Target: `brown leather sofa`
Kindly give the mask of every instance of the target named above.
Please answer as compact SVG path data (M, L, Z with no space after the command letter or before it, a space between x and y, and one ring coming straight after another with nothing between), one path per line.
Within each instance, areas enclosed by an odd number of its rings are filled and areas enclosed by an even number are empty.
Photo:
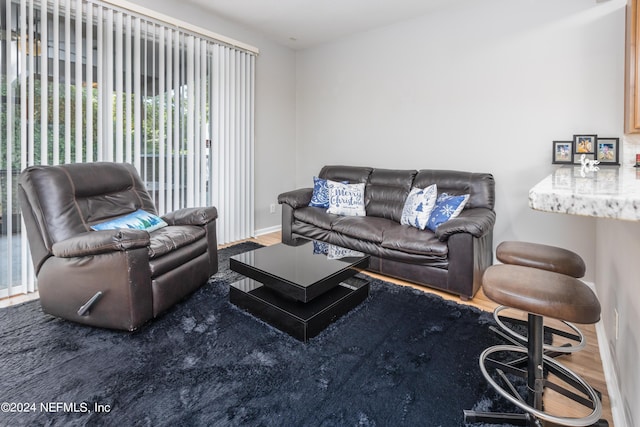
M25 169L20 176L18 190L43 311L52 315L88 325L132 331L160 314L204 284L218 270L216 230L216 207L180 209L162 217L169 226L150 232L133 229L124 229L92 231L92 225L142 209L157 215L155 206L135 168L130 164L107 163L87 163L56 166L36 166Z
M365 200L366 216L340 216L327 213L326 209L308 206L313 192L313 188L304 188L280 194L278 200L282 207L282 241L293 245L298 237L302 237L326 242L372 255L369 270L459 295L463 299L472 298L480 287L483 271L493 263L492 239L495 220L494 203L495 197L494 180L492 174L437 170L395 170L345 166L324 166L318 175L321 179L353 183L365 183ZM435 232L400 224L404 203L412 187L424 188L437 183L438 191L456 195L469 194L469 199L459 216L437 227Z

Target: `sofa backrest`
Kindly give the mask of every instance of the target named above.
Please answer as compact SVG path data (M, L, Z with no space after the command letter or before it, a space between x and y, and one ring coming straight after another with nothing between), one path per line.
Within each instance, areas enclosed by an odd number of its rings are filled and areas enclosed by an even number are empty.
M470 197L464 209L473 208L483 208L494 209L495 197L495 184L492 174L486 173L479 173L445 170L420 170L416 176L413 183L414 187L424 188L435 183L438 189L438 193L447 193L457 195L469 193Z
M42 259L35 259L48 256L54 243L67 239L80 233L90 231L90 226L101 221L133 212L140 208L156 215L156 208L135 168L129 164L100 162L94 163L71 164L55 166L34 166L23 170L19 180L19 194L30 246L39 250L32 251L36 267Z
M445 170L398 170L351 166L338 166L330 165L322 168L318 176L321 178L352 183L366 183L365 200L367 215L391 219L400 223L402 211L406 198L413 187L424 188L436 183L438 189L438 193L461 194L471 195L464 209L484 207L494 210L495 196L495 183L492 175L488 173L480 173Z
M328 166L324 166L319 173L318 177L334 181L341 182L346 181L350 183L367 183L370 175L373 169L369 167L345 166L339 166L332 165Z
M365 190L365 204L367 215L372 216L385 218L400 222L405 201L411 189L413 180L417 173L415 170L405 170L373 169L369 177Z

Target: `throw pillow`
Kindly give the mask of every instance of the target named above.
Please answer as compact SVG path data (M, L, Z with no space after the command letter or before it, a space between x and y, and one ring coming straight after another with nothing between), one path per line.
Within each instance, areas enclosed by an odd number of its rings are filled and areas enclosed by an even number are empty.
M314 176L314 184L312 197L310 202L308 206L324 208L329 208L329 196L327 180ZM344 184L348 184L348 181L340 181Z
M401 224L408 225L424 230L426 227L432 211L436 203L437 195L437 188L436 183L423 189L415 187L411 190L405 202L402 213L401 220Z
M112 219L98 224L95 224L90 228L96 231L102 230L121 229L126 228L143 230L150 232L169 225L159 217L143 210L139 209L133 213Z
M314 182L313 193L309 206L325 208L329 208L329 200L328 187L327 180L314 176L313 178Z
M442 193L438 197L434 208L429 218L427 226L430 230L435 231L438 226L443 223L458 216L463 209L470 196L468 194L455 196Z
M328 179L329 197L329 204L328 213L347 216L366 216L364 200L365 183L353 184L345 184L329 180Z

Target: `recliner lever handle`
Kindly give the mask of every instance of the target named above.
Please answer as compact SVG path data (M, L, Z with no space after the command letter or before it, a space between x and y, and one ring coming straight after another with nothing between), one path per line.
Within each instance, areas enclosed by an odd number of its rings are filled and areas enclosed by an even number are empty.
M95 295L88 300L85 304L81 306L77 313L79 316L83 316L87 315L94 304L102 297L103 293L102 291L98 291Z

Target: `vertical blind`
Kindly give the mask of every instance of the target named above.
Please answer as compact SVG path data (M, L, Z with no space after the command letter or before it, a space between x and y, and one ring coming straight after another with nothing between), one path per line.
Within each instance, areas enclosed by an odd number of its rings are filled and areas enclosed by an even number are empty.
M76 0L9 0L0 6L0 143L0 197L2 227L0 237L0 297L36 290L36 286L16 194L18 173L29 165L105 161L134 163L143 178L161 214L183 207L213 205L219 209L218 242L225 243L250 237L254 231L253 206L253 143L255 54L162 21L98 1Z

